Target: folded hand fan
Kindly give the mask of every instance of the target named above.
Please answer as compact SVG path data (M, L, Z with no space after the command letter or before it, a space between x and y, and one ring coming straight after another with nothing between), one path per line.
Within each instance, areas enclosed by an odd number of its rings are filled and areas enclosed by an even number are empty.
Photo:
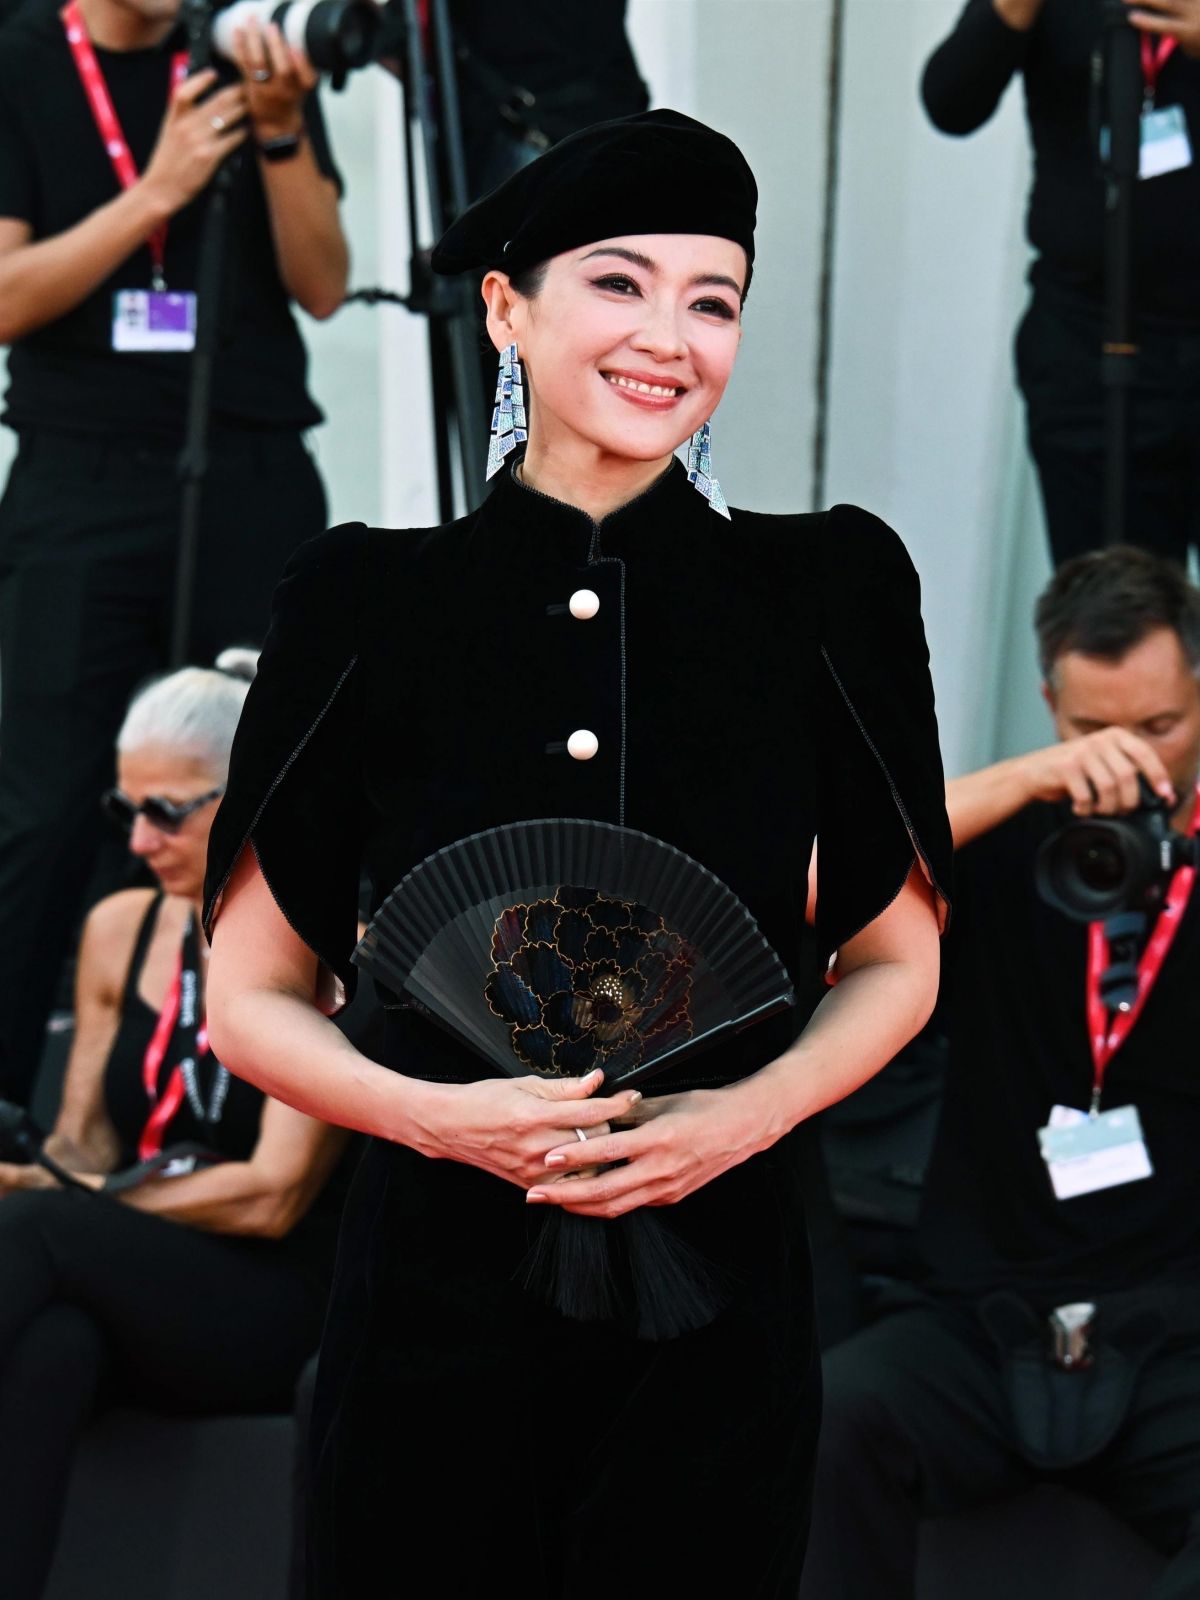
M437 851L409 873L382 905L355 952L354 960L386 988L409 997L488 1063L512 1075L579 1076L598 1066L605 1072L604 1093L626 1087L795 1002L787 971L742 902L712 873L676 848L645 834L593 820L542 819L486 830ZM721 1276L654 1213L636 1210L613 1225L552 1209L547 1214L524 1281L566 1314L587 1321L633 1312L638 1333L647 1338L669 1338L713 1320L726 1296ZM624 1251L623 1272L609 1247L619 1239Z
M643 833L592 820L542 819L485 830L438 851L412 870L382 905L353 958L388 990L411 997L487 1062L513 1075L578 1076L600 1066L607 1091L630 1086L731 1032L794 1004L788 972L739 898L706 868L670 845Z

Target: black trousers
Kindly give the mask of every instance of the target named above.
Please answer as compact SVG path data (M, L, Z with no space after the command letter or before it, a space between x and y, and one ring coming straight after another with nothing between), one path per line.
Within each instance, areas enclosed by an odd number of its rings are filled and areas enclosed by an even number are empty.
M38 1600L50 1568L74 1449L99 1395L171 1412L230 1413L289 1409L297 1376L319 1341L330 1263L324 1242L311 1249L300 1234L278 1243L220 1237L136 1211L112 1199L67 1191L18 1192L0 1200L0 1587L6 1600Z
M825 1354L825 1401L813 1518L802 1600L914 1600L919 1518L967 1509L1010 1496L1037 1479L1013 1448L999 1356L973 1311L928 1302L891 1315ZM1095 1497L1173 1559L1147 1600L1194 1600L1200 1593L1200 1339L1193 1332L1173 1337L1144 1367L1125 1423L1111 1444L1089 1463L1055 1478Z
M1039 476L1052 558L1056 566L1104 543L1105 392L1101 377L1101 314L1086 303L1039 286L1015 338L1017 375L1025 400L1029 444ZM1140 346L1130 404L1126 540L1185 564L1190 546L1200 543L1200 334L1143 323L1136 328Z
M43 432L24 437L0 507L0 1096L24 1102L36 1070L47 1016L103 835L97 797L114 781L114 739L133 689L168 664L179 509L176 450L123 439L89 440ZM271 593L291 549L326 526L325 498L319 477L299 434L221 430L214 432L205 496L190 651L191 661L208 665L226 645L260 643L266 627Z

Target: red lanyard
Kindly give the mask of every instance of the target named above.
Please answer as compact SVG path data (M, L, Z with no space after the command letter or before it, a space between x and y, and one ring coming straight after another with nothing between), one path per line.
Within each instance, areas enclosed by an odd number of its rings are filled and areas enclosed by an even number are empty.
M1136 998L1129 1010L1111 1016L1100 995L1100 980L1109 963L1109 945L1102 922L1090 922L1087 979L1087 1019L1094 1069L1092 1106L1098 1106L1108 1065L1116 1052L1128 1037L1140 1016L1176 936L1196 879L1196 867L1185 865L1177 869L1172 878L1163 907L1138 965ZM1200 829L1200 790L1199 786L1189 832L1194 836Z
M127 190L135 184L139 175L78 5L78 0L69 0L60 13L69 46L96 125L120 185ZM147 241L153 264L153 286L155 290L165 289L164 268L168 227L164 224L153 232ZM170 93L172 97L187 75L189 57L186 51L172 54Z
M152 1108L139 1141L138 1154L141 1161L151 1160L162 1152L164 1132L179 1109L186 1094L186 1086L181 1063L173 1069L164 1092L160 1096L158 1086L162 1063L179 1019L183 993L184 951L181 947L178 967L143 1061L143 1084ZM193 972L189 989L189 1016L184 1018L185 1027L195 1027L197 975ZM206 1021L195 1032L197 1060L208 1051L208 1032Z
M1141 59L1147 99L1152 102L1155 97L1158 80L1163 68L1177 47L1177 40L1171 36L1161 36L1156 39L1144 32L1141 36Z

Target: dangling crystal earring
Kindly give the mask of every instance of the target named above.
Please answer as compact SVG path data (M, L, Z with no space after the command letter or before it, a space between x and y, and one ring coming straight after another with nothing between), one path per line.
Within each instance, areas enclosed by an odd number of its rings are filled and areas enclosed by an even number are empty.
M687 464L688 479L708 501L711 508L730 521L731 515L724 495L718 480L712 473L711 449L711 429L709 421L705 421L701 428L694 433L689 446Z
M504 459L517 445L527 440L527 426L522 372L516 344L512 343L500 353L498 378L485 477L488 481L501 469Z

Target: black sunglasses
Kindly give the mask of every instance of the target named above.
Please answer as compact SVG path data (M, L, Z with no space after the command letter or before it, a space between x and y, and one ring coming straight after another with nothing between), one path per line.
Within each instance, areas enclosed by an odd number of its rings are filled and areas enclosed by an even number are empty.
M224 787L219 787L186 802L176 802L163 797L152 796L137 804L117 788L106 791L101 798L101 807L105 815L126 834L131 834L137 816L142 815L156 828L168 834L177 834L187 818L224 793Z

